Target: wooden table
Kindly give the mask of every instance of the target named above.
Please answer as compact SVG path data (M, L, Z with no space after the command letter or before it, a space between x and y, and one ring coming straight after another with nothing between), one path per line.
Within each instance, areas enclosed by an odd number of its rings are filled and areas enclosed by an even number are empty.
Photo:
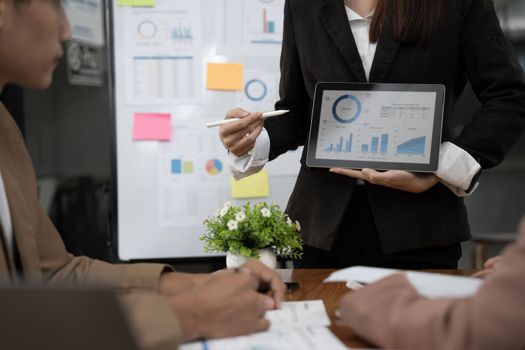
M336 270L318 269L297 269L292 271L291 276L289 270L278 270L286 282L297 282L301 285L298 290L286 295L286 301L298 301L323 299L332 323L330 327L331 331L348 347L360 348L369 347L373 347L373 345L367 343L360 339L348 328L336 326L337 320L335 316L335 311L338 307L339 300L345 294L352 291L346 287L344 283L334 283L322 284L323 280ZM474 271L470 270L434 270L429 272L437 272L451 275L470 276Z

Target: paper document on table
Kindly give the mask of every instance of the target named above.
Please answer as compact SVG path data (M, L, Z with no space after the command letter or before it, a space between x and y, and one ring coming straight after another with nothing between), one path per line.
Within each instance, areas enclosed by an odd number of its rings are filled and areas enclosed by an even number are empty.
M277 331L270 331L258 333L246 336L234 337L222 339L203 341L185 344L180 347L181 350L323 350L327 349L334 350L342 350L347 349L341 341L326 327L307 327L305 328L286 329Z
M372 283L389 276L398 273L405 273L409 281L419 293L428 298L457 297L467 297L475 294L483 282L482 280L476 278L421 272L399 270L391 269L356 266L337 271L331 274L324 282L341 282L354 281L359 283L368 284Z
M330 326L330 320L322 300L315 300L313 301L307 301L287 302L283 303L282 308L278 310L273 310L266 312L266 317L270 322L270 330L279 330L285 328L294 328L318 326Z

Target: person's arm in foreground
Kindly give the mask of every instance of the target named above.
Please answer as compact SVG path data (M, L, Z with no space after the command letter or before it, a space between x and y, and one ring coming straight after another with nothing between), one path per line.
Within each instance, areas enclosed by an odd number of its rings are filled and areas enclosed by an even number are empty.
M267 329L268 321L263 318L266 310L273 308L282 301L285 288L278 275L253 259L238 270L226 270L207 275L202 275L199 281L183 292L173 290L172 286L180 276L174 273L162 273L160 285L160 294L168 297L167 298L151 293L122 293L120 299L123 304L131 326L142 349L155 350L173 349L182 342L203 338L213 338L251 333Z
M347 295L341 300L342 324L348 326L361 337L381 347L413 349L525 349L525 274L525 219L521 225L519 242L506 250L495 271L487 277L477 294L470 298L430 300L423 297L413 288L404 275L400 274L388 278Z

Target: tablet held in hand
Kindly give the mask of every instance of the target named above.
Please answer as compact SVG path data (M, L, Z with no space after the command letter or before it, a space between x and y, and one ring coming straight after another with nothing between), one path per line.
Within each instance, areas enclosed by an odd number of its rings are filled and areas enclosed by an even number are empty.
M430 84L385 84L363 83L317 83L315 93L307 157L307 165L314 167L334 167L360 169L367 168L382 170L402 170L424 172L437 171L443 119L445 89L444 85Z

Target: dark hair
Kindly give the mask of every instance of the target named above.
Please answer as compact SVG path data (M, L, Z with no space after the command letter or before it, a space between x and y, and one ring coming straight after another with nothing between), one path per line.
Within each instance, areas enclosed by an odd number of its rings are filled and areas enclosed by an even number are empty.
M393 32L394 39L401 42L420 46L424 46L429 43L439 26L443 22L445 15L445 7L444 0L378 0L371 25L370 34L370 38L371 42L377 42L382 32L386 26L390 26Z

